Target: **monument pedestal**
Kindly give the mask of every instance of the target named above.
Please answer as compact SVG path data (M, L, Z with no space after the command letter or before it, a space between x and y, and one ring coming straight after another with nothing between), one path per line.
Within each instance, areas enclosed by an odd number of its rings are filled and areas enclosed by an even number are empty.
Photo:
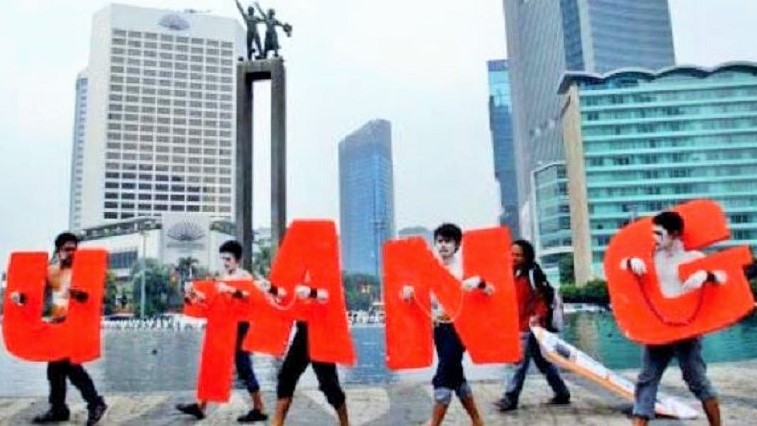
M252 213L253 195L253 130L254 122L253 87L256 82L270 80L271 85L271 224L272 256L274 255L284 235L286 227L286 75L283 58L241 62L237 64L237 75L236 174L235 211L236 237L244 247L243 266L248 269L252 269L251 250L253 242L253 217Z

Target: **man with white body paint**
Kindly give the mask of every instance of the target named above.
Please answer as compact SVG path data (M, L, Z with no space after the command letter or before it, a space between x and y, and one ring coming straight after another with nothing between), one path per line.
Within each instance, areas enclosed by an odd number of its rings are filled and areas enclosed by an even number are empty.
M436 373L432 381L434 389L434 406L432 414L431 425L436 426L441 424L445 416L454 392L458 397L469 415L474 426L483 425L483 421L476 405L471 388L465 377L462 364L462 360L465 349L453 325L454 318L450 317L441 307L432 292L432 315L434 322L434 341L438 357L438 363ZM459 251L462 239L462 230L454 224L443 224L434 231L434 249L444 267L457 279L461 280L463 276L461 253ZM462 290L467 291L481 290L488 294L492 293L493 287L483 281L480 277L474 276L462 281ZM401 298L411 302L414 295L414 288L406 284L402 290Z
M715 391L706 375L706 365L702 357L701 335L693 338L662 345L645 345L643 350L642 365L635 391L635 401L633 411L633 425L644 426L654 417L654 408L658 386L661 378L670 361L673 357L677 358L685 381L692 392L702 403L710 425L717 426L721 425L719 406ZM723 284L728 280L725 271L712 271L698 270L682 281L679 277L679 266L704 257L700 251L686 251L681 238L684 228L684 220L678 213L667 211L659 214L653 218L653 231L655 240L654 265L662 294L667 298L676 298L700 288L707 283ZM647 275L647 267L643 260L637 257L630 257L622 261L621 267L640 277Z

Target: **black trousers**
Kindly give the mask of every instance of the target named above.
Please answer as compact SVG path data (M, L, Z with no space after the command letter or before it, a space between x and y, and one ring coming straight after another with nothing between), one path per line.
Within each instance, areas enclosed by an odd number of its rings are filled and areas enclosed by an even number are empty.
M47 372L47 377L50 384L50 388L49 401L54 409L62 409L66 407L67 378L79 390L83 398L90 406L94 406L100 399L93 382L91 378L84 368L79 364L73 364L67 359L48 363Z
M297 322L295 336L278 375L277 394L278 399L292 398L299 378L311 362L308 352L308 332L306 323ZM319 389L325 396L329 404L338 409L344 404L346 397L340 385L335 364L331 363L325 363L313 361L312 366L319 383Z
M249 329L249 322L239 322L237 336L235 352L235 363L237 374L240 380L244 382L246 388L251 394L259 391L260 387L253 370L252 365L251 354L241 348Z
M445 388L455 390L466 382L462 362L465 349L453 325L444 323L435 326L433 332L434 341L438 358L438 363L436 373L431 381L434 388Z

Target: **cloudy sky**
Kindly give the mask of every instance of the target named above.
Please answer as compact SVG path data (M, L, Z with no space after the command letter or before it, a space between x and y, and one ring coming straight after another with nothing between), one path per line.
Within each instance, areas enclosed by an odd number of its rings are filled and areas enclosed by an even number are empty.
M445 0L263 0L263 6L279 8L279 17L294 24L294 38L283 40L289 75L289 218L317 217L338 219L338 182L337 145L340 139L372 118L384 118L393 122L396 222L398 228L415 225L431 226L448 219L469 227L494 225L498 212L487 113L486 60L507 56L502 0L449 1ZM75 77L87 65L92 14L109 2L102 0L28 0L3 2L0 44L0 136L0 261L4 270L10 250L49 249L51 239L68 225L68 202ZM678 63L711 64L737 59L757 60L756 39L757 5L753 0L670 0ZM189 7L226 16L237 16L233 0L128 0L129 4L179 10ZM259 137L256 176L259 189L255 197L256 225L268 222L266 139Z

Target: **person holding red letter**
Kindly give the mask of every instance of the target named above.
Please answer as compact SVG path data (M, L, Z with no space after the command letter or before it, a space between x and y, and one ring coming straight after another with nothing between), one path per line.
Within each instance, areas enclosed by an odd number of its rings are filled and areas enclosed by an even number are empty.
M554 297L554 290L547 281L545 274L535 260L535 250L529 241L519 240L512 244L512 255L516 292L518 301L523 358L516 366L513 374L506 386L506 390L502 398L494 403L503 412L517 409L519 396L522 390L531 359L546 378L555 395L549 402L555 405L565 405L570 403L570 393L557 368L542 355L538 341L529 328L533 325L546 327L548 313Z
M346 401L346 396L340 385L335 363L312 361L309 356L308 349L308 325L304 322L297 322L295 335L278 375L277 392L277 405L272 424L276 426L283 426L288 412L291 405L298 380L309 364L311 363L319 384L319 388L325 396L328 402L336 411L340 426L348 426L349 422ZM317 301L324 301L329 297L325 289L317 289L302 285L297 287L295 292L298 298L302 299L311 298Z
M434 321L433 337L438 359L437 369L432 381L435 402L432 414L431 425L436 426L441 425L452 399L452 393L456 394L470 417L473 425L483 425L483 421L476 405L472 390L465 377L462 362L463 356L466 349L453 325L454 320L443 309L432 293L432 314ZM440 261L450 273L459 280L463 277L462 259L459 251L463 236L462 231L457 225L446 223L438 227L434 232L434 249ZM475 276L462 281L463 291L472 291L478 289L485 291L493 291L492 287L484 282L480 278ZM402 290L402 298L409 301L414 297L414 288L406 285Z
M244 383L246 388L250 394L254 407L246 414L237 418L239 423L248 423L267 420L268 416L264 412L264 407L260 391L260 387L253 370L249 352L242 349L242 345L250 326L249 322L242 321L238 323L235 353L235 362L237 374ZM252 274L239 266L243 251L243 247L236 241L231 240L221 245L219 249L220 256L223 263L224 273L221 280L237 280L252 279ZM195 416L199 420L205 417L204 412L207 406L207 401L201 401L197 403L176 405L176 408L183 413ZM216 285L219 292L235 295L238 290L221 282ZM191 295L196 298L203 296L196 294Z
M93 381L82 365L72 363L68 358L56 361L49 362L47 368L47 378L50 385L49 402L51 406L47 412L33 418L32 422L37 424L52 423L68 421L70 417L70 410L66 404L67 378L80 391L83 398L87 403L88 416L86 424L89 426L94 425L103 417L107 407L102 397L97 393ZM63 322L67 315L70 298L80 301L86 301L87 293L82 292L71 289L72 266L74 254L78 247L78 237L72 233L64 232L57 236L55 240L56 260L48 267L47 278L47 286L51 295L51 304L47 310L50 322ZM15 303L23 303L22 296Z
M672 357L677 358L685 380L689 388L702 403L710 425L719 426L721 423L719 405L715 392L706 374L706 365L702 357L701 335L672 343L659 345L645 345L643 349L642 368L636 385L633 418L633 425L646 425L650 419L654 418L654 409L659 382ZM652 220L655 243L654 260L654 269L657 274L663 296L672 299L700 288L706 284L724 284L727 280L726 272L720 270L708 271L700 270L693 273L682 281L679 277L679 266L704 257L700 251L687 251L681 240L684 228L684 220L680 214L670 211L657 214ZM621 268L641 277L648 274L648 267L640 257L630 257L622 260Z

